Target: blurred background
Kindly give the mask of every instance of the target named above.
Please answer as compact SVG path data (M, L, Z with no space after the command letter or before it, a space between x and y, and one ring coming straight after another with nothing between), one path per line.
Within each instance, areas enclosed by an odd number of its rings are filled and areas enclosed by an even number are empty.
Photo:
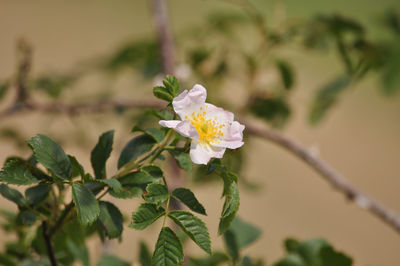
M176 52L176 75L180 78L183 89L189 89L196 83L201 83L209 90L210 102L267 123L309 147L342 173L359 188L400 214L400 162L400 97L397 93L400 60L387 62L387 58L399 57L400 20L390 12L400 9L398 0L319 1L315 0L299 1L251 1L251 6L241 5L242 1L191 0L187 1L172 0L167 3ZM22 52L17 43L22 39L32 48L29 98L39 102L81 103L133 99L152 99L152 88L163 76L159 57L153 13L149 1L13 1L5 0L0 3L0 79L5 84L15 77ZM307 165L281 148L267 141L249 136L241 153L244 163L238 169L242 183L239 216L262 229L262 237L246 249L246 253L261 258L269 265L284 255L282 241L287 237L305 239L319 237L326 238L336 248L352 256L356 266L400 265L400 237L395 231L367 212L347 201ZM39 133L46 134L60 143L68 154L74 154L85 167L90 167L89 153L101 133L110 129L116 129L114 151L108 164L108 173L115 173L119 152L132 136L130 129L137 120L146 125L157 121L147 121L141 110L117 109L111 111L72 115L28 111L0 118L0 162L12 155L28 156L29 150L24 141ZM222 205L220 186L214 186L194 175L181 178L198 196L209 214L205 219L211 234L214 248L223 248L222 239L217 237L218 216ZM137 240L142 239L152 247L156 240L159 224L145 234L124 227L122 244L112 240L105 248L96 239L91 242L92 257L96 258L104 248L127 260L136 260ZM317 103L319 92L346 74L357 76L343 86L331 86L326 100ZM4 110L13 103L16 96L11 87L4 84L0 110ZM123 208L128 219L140 201L135 199L120 201L109 198ZM336 25L333 36L342 36L347 52L337 51L340 42L322 30ZM0 198L1 209L13 210L15 206ZM266 49L263 43L262 30L264 26L268 31ZM204 255L198 248L190 244L191 254ZM0 233L0 244L11 237ZM346 53L353 62L352 69L346 61ZM273 106L267 110L259 110L264 105ZM365 72L360 66L367 62ZM346 33L334 35L342 30Z

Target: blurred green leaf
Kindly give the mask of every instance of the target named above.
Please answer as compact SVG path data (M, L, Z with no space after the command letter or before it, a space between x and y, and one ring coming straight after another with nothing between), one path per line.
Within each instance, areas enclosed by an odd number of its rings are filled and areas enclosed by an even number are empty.
M77 76L69 75L62 75L54 73L50 73L45 75L40 76L36 79L33 82L33 88L36 89L43 91L48 95L53 98L58 98L63 91L67 88L71 86L76 82L78 78Z
M101 201L99 202L100 212L99 219L102 225L102 226L105 230L106 234L110 239L120 237L122 233L123 227L123 217L119 209L113 204L109 202L105 201Z
M17 222L22 225L29 226L33 225L36 221L38 217L37 216L35 212L31 210L22 210L24 211L20 211L17 216Z
M6 94L10 86L10 83L7 81L0 81L0 100L3 99L3 98Z
M261 235L261 230L258 228L250 224L245 222L238 217L235 217L235 218L232 222L228 230L234 234L238 249L241 249L252 243L258 239Z
M251 112L257 116L265 120L275 127L282 127L287 121L290 116L291 112L290 107L284 98L279 97L269 98L265 98L259 97L254 99L251 103L249 107Z
M156 141L151 137L147 135L143 134L135 137L129 141L122 151L118 161L118 169L119 169L127 163L132 160L133 160L146 153L149 152L156 143Z
M44 166L58 177L64 179L71 180L72 176L72 169L70 161L68 157L63 150L58 144L48 137L39 133L38 135L29 140L28 143L32 148L34 152L36 159Z
M40 182L39 181L39 180L34 177L29 169L26 165L24 165L22 161L16 160L8 160L2 170L0 172L0 181L8 184L21 185L29 185Z
M131 264L115 256L107 254L103 254L98 263L97 266L130 266Z
M343 75L336 78L318 90L312 102L309 116L309 120L311 124L316 124L320 122L324 117L327 111L336 103L339 96L341 92L342 92L350 85L351 81L351 77L348 75Z
M91 153L91 163L94 170L95 176L98 179L102 179L106 178L106 162L109 157L111 153L112 149L114 134L114 130L111 130L104 133L100 136L98 141Z
M43 202L47 197L49 193L51 190L51 185L45 184L40 184L26 189L25 194L26 199L29 205L34 206L36 206Z
M236 235L232 232L233 231L227 230L223 235L225 246L226 244L226 248L233 261L237 261L239 258L239 249L238 244L236 239Z
M296 252L298 249L300 243L296 240L291 238L287 238L286 240L285 238L284 244L286 251L290 253L291 252Z
M99 205L97 200L91 191L82 184L78 183L72 183L72 192L73 200L77 209L78 218L80 222L84 225L88 225L94 222L98 218L100 211Z
M293 70L291 66L288 62L282 60L278 60L277 62L276 60L276 65L279 71L283 85L284 85L285 89L289 90L293 87L294 83L294 74Z
M212 255L204 258L196 258L190 257L189 259L188 266L217 266L227 262L228 260L229 262L229 257L223 253L219 252L213 252Z
M20 207L26 205L26 201L22 194L19 191L9 187L8 186L4 184L0 184L0 194L5 198L15 203Z
M151 254L146 244L142 241L140 242L139 253L139 262L140 262L142 266L151 266Z

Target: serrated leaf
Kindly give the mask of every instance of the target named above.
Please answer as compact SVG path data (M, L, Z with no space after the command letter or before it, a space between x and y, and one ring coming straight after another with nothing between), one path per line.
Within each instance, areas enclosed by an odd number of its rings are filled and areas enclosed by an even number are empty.
M21 185L30 185L39 182L39 180L34 177L30 171L29 168L22 164L17 160L10 160L9 159L0 173L0 181L4 182L8 184Z
M72 170L72 177L76 177L80 175L83 179L85 176L85 174L83 166L77 161L76 157L69 155L68 156L69 160L70 159Z
M91 162L95 175L96 178L100 179L104 179L106 176L106 162L110 155L112 150L114 134L114 130L110 130L102 134L99 138L98 142L94 148L91 153Z
M231 223L235 217L237 212L239 208L240 201L239 196L239 192L236 180L236 175L228 174L223 175L224 185L224 190L223 195L225 196L225 200L223 208L221 215L219 226L219 234L224 233L229 227Z
M118 169L119 169L128 162L137 158L145 153L149 152L156 143L156 141L151 137L147 135L143 134L136 137L135 137L129 141L122 151L118 161Z
M109 192L110 195L116 198L126 199L130 198L137 197L141 196L143 194L143 190L141 187L137 186L123 186L121 190L122 191L117 192L113 191L113 190Z
M94 180L94 182L106 185L107 186L113 190L114 192L119 193L121 191L122 187L122 186L118 179L114 178L110 178L112 179L100 179Z
M141 168L140 171L147 174L152 177L158 179L163 177L163 172L160 167L153 165L149 165Z
M159 203L163 202L167 200L169 195L168 190L165 185L153 183L154 184L151 184L147 185L146 189L147 193L144 196L145 200L152 203Z
M165 210L161 207L154 204L148 203L142 203L138 208L132 215L132 223L128 226L131 228L138 230L142 230L153 223L154 222L160 217L165 214Z
M235 218L230 226L228 231L231 231L235 236L238 248L241 249L255 241L261 236L261 230L258 228L250 224L245 222L238 217L235 217Z
M72 169L70 161L68 157L63 150L58 144L48 137L39 133L38 135L29 140L28 143L31 147L37 160L50 171L60 178L63 179L71 180L72 176Z
M203 206L197 199L193 193L193 192L188 189L184 188L177 188L172 192L172 196L179 200L180 201L193 211L204 215L207 215L205 210Z
M169 152L174 158L177 162L179 167L190 173L191 173L192 169L192 162L190 158L189 154L175 150L169 150Z
M105 230L106 234L110 239L119 237L122 233L123 227L123 217L120 211L116 206L109 202L104 201L100 201L99 205L100 209L100 212L99 219L102 225Z
M163 227L159 235L155 248L152 259L152 266L173 266L180 265L183 260L183 250L182 245L179 239L173 231L168 227Z
M294 83L294 75L292 67L287 62L280 60L279 59L276 63L276 65L279 71L283 85L284 85L285 89L290 90L292 87Z
M39 184L39 185L31 187L27 189L26 188L25 194L26 200L29 205L34 206L35 206L43 202L47 197L51 189L51 185L45 184Z
M187 235L201 248L208 253L211 254L211 243L207 227L202 220L190 213L185 211L172 211L168 213L168 217L169 217L182 228Z
M177 78L171 75L168 75L164 78L163 83L165 87L173 97L176 97L179 93L179 89L180 85L179 82Z
M72 194L73 200L77 209L78 218L81 224L86 225L93 223L98 217L100 213L99 205L97 200L91 191L82 184L80 183L72 183Z
M168 102L172 102L174 97L172 96L167 88L161 86L157 86L153 88L153 92L154 96L155 96L160 99L164 100Z
M0 184L0 194L5 198L15 203L19 206L23 206L26 205L26 201L22 194L17 190L11 188L4 184Z
M139 255L139 261L142 266L151 266L151 255L147 246L143 241L140 242Z
M115 256L106 254L103 254L100 260L97 265L98 266L130 266L130 263L127 262Z
M157 142L160 143L163 141L165 134L165 130L161 129L151 128L144 130L139 127L136 125L132 128L131 132L142 132L151 137Z

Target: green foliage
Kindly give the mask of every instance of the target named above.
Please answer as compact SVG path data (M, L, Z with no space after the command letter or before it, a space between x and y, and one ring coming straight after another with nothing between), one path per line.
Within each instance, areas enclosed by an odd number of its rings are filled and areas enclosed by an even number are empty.
M114 238L120 237L122 233L123 229L123 217L119 209L113 204L109 202L104 201L100 201L99 204L100 209L99 220L102 226L105 230L106 235L111 239Z
M38 135L29 140L28 143L31 147L37 160L51 172L59 178L67 180L71 180L72 176L72 167L70 161L68 157L60 146L55 142L48 137L39 133Z
M113 190L113 192L118 193L120 193L122 189L122 186L120 182L115 178L110 178L112 179L107 179L93 180L94 182L106 185L107 186Z
M100 260L97 265L98 266L128 266L131 264L127 262L126 262L115 256L106 254L103 254Z
M232 174L228 173L224 173L223 176L224 184L224 188L223 195L225 196L225 200L221 216L219 225L218 234L223 234L229 227L231 223L235 217L238 210L240 202L239 197L239 192L237 184L237 177Z
M336 78L329 83L318 90L313 100L309 116L309 120L312 124L316 124L321 121L321 120L329 109L335 104L341 92L348 87L351 81L351 77L347 75L343 75Z
M91 163L94 170L95 176L96 178L100 179L104 179L106 176L106 162L109 157L111 153L112 149L114 134L114 130L110 130L102 134L99 138L98 142L94 148L91 153Z
M279 61L276 61L276 65L279 71L283 85L284 85L285 89L289 90L292 89L293 86L295 81L294 80L294 75L293 70L289 63L285 61L281 60L277 60Z
M179 93L179 86L180 88L179 82L177 78L173 76L167 75L163 81L164 86L157 86L153 88L153 94L158 98L164 100L168 102L172 102L173 98L175 98Z
M291 239L285 240L285 244L288 254L288 255L273 265L276 266L332 266L336 265L345 266L352 266L352 259L346 255L340 252L335 251L325 240L319 239L312 239L299 243L298 241Z
M172 101L174 97L172 96L167 88L161 86L157 86L153 88L153 92L154 96L162 100L164 100L168 102L172 102Z
M193 192L188 189L184 188L177 188L172 192L172 196L180 201L184 204L191 210L198 213L205 215L206 215L206 212L203 206L197 199L193 193Z
M12 188L4 184L0 184L0 194L5 198L15 203L20 207L23 207L25 204L26 206L26 201L22 194L19 191Z
M134 132L138 132L138 131L142 132L147 135L153 138L157 143L161 143L165 136L165 130L153 128L151 128L144 130L139 127L136 124L132 129L131 131Z
M131 228L138 230L142 230L144 229L153 223L159 218L165 214L165 209L160 206L150 203L142 203L138 208L132 215L132 223L128 226Z
M8 184L21 185L30 185L39 182L37 178L33 176L29 169L26 165L24 165L22 161L14 160L8 160L3 169L0 172L0 181L4 182Z
M118 168L120 168L126 164L130 161L135 159L144 154L150 151L155 144L156 142L153 138L148 135L144 134L135 137L129 141L122 151L118 161Z
M241 249L247 246L257 240L261 235L261 230L253 225L250 224L245 222L238 217L235 217L235 218L232 222L228 230L230 233L234 234L238 249Z
M229 257L225 254L220 252L213 252L212 255L209 256L205 258L196 258L190 257L189 259L188 266L215 266L220 265L229 261Z
M257 116L269 122L276 127L282 127L287 121L290 116L291 112L290 107L285 98L279 97L271 97L267 98L261 97L256 97L251 103L249 107L252 113Z
M159 235L152 258L152 266L175 266L180 264L183 260L183 250L182 245L179 239L173 231L168 227L163 227Z
M25 197L28 204L32 206L37 206L41 203L45 201L48 196L50 191L51 191L51 185L45 184L40 184L26 189L25 193Z
M147 245L142 241L140 242L139 257L139 262L140 262L142 266L151 266L151 254L148 249Z
M43 91L48 95L53 98L58 98L65 89L71 86L76 82L78 77L74 75L69 74L65 75L61 74L50 73L48 74L39 76L38 78L34 80L32 85L33 89L37 89Z
M10 83L6 81L0 81L0 100L3 99L3 98L6 94L10 86Z
M203 221L202 221L191 213L184 211L172 211L168 213L168 217L169 217L182 228L187 235L201 248L208 253L211 254L211 243L207 227L206 226Z
M94 222L98 217L100 213L100 210L98 202L91 191L84 185L80 183L72 183L72 195L74 203L77 209L78 218L80 222L84 225L88 225Z
M180 168L183 169L188 172L191 173L192 169L192 162L188 153L183 152L175 149L176 150L169 150L169 153L173 156L177 163Z
M169 196L167 187L161 184L156 184L152 183L154 184L149 184L146 189L147 193L145 194L144 195L145 200L151 203L159 203L163 202L167 200Z

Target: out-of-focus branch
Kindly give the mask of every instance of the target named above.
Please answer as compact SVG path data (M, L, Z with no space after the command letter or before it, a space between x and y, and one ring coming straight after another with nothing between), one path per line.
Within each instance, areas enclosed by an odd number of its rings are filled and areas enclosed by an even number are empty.
M15 101L15 105L23 104L28 98L28 94L26 86L29 73L31 68L32 56L32 49L30 45L22 39L17 42L17 50L18 64L16 82L15 87L17 92Z
M335 169L308 149L296 141L284 135L266 127L260 124L251 123L242 121L246 126L246 132L249 134L266 139L274 143L287 150L304 161L323 177L329 183L336 189L360 207L374 214L382 221L395 230L400 234L400 218L396 213L365 194L356 187L348 182L346 178Z
M173 40L171 32L168 21L168 16L166 4L166 0L152 0L152 7L154 15L154 19L156 26L156 30L157 36L161 50L162 61L164 74L174 74L175 66L175 52Z

